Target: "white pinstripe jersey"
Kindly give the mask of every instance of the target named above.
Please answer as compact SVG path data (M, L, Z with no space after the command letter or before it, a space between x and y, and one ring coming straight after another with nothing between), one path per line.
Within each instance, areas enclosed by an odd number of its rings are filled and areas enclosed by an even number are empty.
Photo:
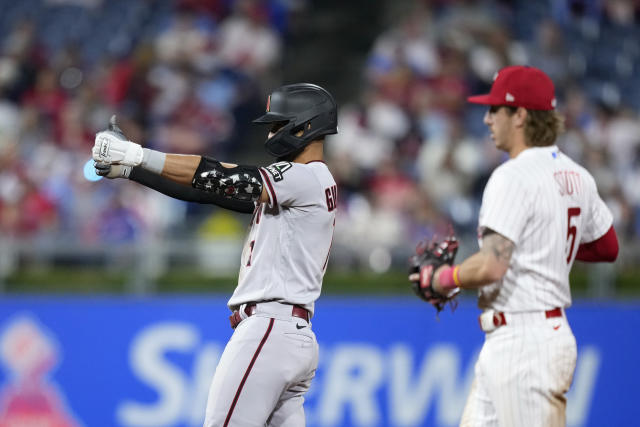
M605 234L612 225L613 216L598 194L595 182L590 173L558 150L557 146L527 148L514 159L508 160L494 171L485 187L479 218L479 231L489 228L516 243L508 270L501 281L479 289L479 307L508 312L535 311L571 306L571 297L568 278L579 244L596 240Z
M314 161L306 164L281 162L259 169L270 199L269 203L262 203L256 207L242 254L238 285L228 304L231 309L246 302L274 301L302 305L313 314L314 302L319 296L332 242L337 204L337 186L326 164L320 161Z

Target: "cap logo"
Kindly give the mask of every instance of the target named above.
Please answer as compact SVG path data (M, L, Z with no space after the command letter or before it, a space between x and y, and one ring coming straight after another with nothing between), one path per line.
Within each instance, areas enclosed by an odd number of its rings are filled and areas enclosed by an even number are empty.
M556 104L557 104L556 98L553 98L551 101L551 106L554 108L556 108Z
M506 103L507 102L513 102L515 101L515 97L510 93L507 92L505 96Z
M266 112L270 112L270 107L271 95L269 95L267 100L266 111Z

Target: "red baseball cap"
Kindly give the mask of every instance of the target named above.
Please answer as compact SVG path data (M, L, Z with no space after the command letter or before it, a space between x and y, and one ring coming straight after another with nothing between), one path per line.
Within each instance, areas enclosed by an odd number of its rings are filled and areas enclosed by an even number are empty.
M556 102L554 86L552 80L542 71L534 67L526 66L509 66L498 71L494 77L494 81L489 94L473 96L468 97L467 100L472 103L495 106L505 105L507 106L522 107L533 110L553 110L556 106Z

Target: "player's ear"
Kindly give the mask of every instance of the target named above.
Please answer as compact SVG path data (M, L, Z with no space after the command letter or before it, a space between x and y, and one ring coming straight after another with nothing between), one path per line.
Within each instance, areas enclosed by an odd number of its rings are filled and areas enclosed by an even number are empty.
M524 127L527 119L528 113L527 109L523 107L518 107L513 115L515 122L516 127Z

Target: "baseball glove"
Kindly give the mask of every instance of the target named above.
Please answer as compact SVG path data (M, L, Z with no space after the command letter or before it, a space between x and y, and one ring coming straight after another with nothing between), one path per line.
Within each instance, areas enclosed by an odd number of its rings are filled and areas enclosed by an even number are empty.
M438 313L449 303L453 311L457 306L455 299L460 290L459 288L452 289L446 296L438 292L433 287L434 274L437 269L443 265L453 265L458 247L458 242L455 235L451 234L447 238L440 242L438 242L434 239L429 242L425 241L420 242L416 249L416 254L409 258L409 273L411 278L416 280L410 280L412 288L416 294L422 299L432 304L436 309Z

